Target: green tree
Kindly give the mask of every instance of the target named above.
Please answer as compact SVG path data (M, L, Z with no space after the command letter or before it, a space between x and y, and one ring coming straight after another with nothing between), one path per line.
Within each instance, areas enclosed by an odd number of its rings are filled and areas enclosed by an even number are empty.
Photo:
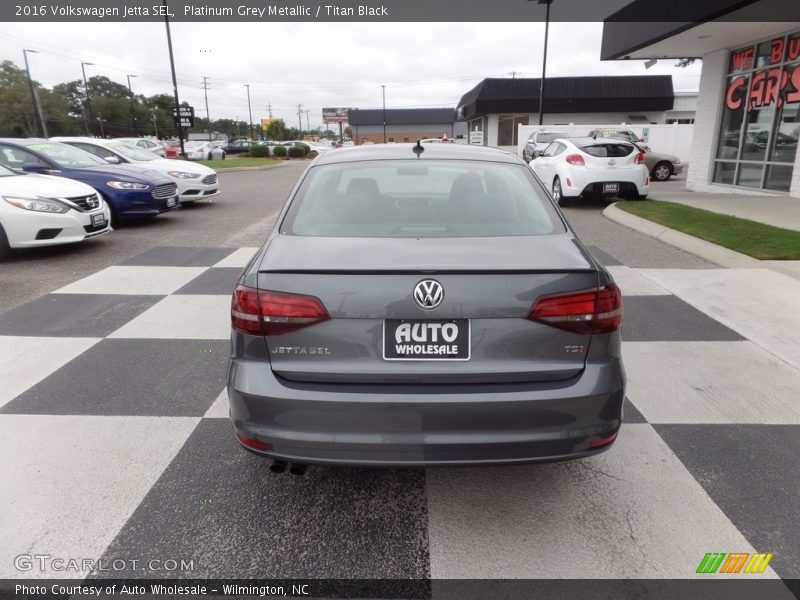
M286 127L285 122L281 119L273 119L268 126L265 133L267 139L272 140L280 141L288 139L286 136Z
M32 137L37 135L37 124L26 73L23 69L19 69L12 61L7 60L0 62L0 135L8 137Z

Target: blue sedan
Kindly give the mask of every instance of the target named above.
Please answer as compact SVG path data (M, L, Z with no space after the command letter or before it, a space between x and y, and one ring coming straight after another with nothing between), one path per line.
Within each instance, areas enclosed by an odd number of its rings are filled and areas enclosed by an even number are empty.
M32 139L0 139L0 164L22 171L56 175L79 181L96 189L103 197L111 210L113 220L151 217L179 207L177 187L173 180L162 174L142 168L129 165L113 165L87 152L66 144Z

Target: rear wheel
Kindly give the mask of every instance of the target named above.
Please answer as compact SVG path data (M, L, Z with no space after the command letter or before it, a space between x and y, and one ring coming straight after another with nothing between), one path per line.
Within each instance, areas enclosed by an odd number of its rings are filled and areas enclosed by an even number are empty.
M654 168L651 174L652 178L658 181L665 181L669 179L672 174L672 169L670 163L666 162L659 162Z
M207 156L207 160L213 160L213 156L211 152L209 152Z
M634 200L639 200L637 201L646 200L647 198L647 194L642 195L638 194L636 194L631 198Z
M552 190L552 194L553 198L559 206L564 207L569 206L570 202L568 198L564 197L560 180L560 179L557 175L553 182Z
M3 261L9 258L11 253L10 245L4 229L0 225L0 261Z

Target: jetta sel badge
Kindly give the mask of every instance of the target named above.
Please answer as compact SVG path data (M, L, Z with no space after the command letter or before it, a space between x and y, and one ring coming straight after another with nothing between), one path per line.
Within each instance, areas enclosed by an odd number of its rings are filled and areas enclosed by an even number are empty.
M385 319L384 324L384 351L383 356L385 360L470 360L470 319L434 320L403 320Z

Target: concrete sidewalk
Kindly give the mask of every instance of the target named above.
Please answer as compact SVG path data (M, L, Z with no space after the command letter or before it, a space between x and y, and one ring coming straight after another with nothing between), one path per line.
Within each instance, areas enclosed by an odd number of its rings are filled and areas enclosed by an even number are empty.
M765 194L715 193L697 192L686 189L685 177L671 179L666 182L651 182L649 198L656 200L675 202L701 209L764 223L778 227L800 231L800 199L781 195Z

